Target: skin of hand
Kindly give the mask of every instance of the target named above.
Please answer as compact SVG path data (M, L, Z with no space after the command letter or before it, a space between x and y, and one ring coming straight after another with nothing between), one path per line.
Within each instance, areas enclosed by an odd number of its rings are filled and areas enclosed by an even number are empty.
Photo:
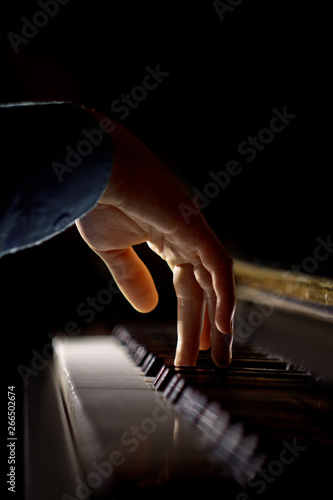
M155 308L158 302L158 295L152 276L132 247L145 241L153 251L166 261L172 272L177 301L177 345L175 359L175 366L195 366L200 349L205 350L211 347L211 357L217 366L228 366L232 355L232 328L235 303L233 260L208 225L199 211L192 215L190 222L185 220L179 208L180 204L193 205L178 181L160 163L148 148L136 136L114 121L115 128L110 134L113 144L113 167L108 184L96 207L75 223L83 239L106 264L121 291L134 308L143 313L149 312ZM105 116L94 110L88 110L96 118L101 121Z

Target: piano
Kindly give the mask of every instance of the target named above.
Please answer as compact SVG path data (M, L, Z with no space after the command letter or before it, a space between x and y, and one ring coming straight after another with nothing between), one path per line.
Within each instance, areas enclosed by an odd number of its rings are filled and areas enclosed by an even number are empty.
M234 324L233 360L228 368L217 368L210 359L209 351L201 351L196 367L173 367L176 339L176 324L168 322L122 323L113 328L110 334L70 337L65 335L54 337L54 361L28 386L25 400L26 470L26 500L53 499L121 499L140 494L144 498L205 498L209 495L236 500L285 498L324 497L331 488L333 429L333 280L236 261L237 305Z

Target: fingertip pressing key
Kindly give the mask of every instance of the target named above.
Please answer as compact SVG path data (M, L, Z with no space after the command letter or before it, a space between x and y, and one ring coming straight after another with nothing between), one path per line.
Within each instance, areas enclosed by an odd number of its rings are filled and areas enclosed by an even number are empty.
M232 352L233 334L232 332L226 333L216 332L212 340L211 356L215 364L220 367L226 367L230 364L232 357Z

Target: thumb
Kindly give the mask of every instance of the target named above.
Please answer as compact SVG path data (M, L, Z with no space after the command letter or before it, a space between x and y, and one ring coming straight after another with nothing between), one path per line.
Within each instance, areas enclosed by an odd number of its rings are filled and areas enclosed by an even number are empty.
M158 302L158 294L152 277L148 269L132 248L122 250L115 250L104 252L96 252L106 264L119 288L125 297L131 304L134 308L140 312L145 313L152 311L156 306Z

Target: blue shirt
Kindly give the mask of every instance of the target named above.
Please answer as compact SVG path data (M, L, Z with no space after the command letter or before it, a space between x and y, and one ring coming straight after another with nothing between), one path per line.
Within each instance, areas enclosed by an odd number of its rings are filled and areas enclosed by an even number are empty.
M112 160L112 142L110 136L113 127L111 120L105 119L102 126L85 108L71 103L61 102L49 103L25 103L0 105L1 180L0 185L0 256L40 243L67 228L94 207L106 187L111 172Z

